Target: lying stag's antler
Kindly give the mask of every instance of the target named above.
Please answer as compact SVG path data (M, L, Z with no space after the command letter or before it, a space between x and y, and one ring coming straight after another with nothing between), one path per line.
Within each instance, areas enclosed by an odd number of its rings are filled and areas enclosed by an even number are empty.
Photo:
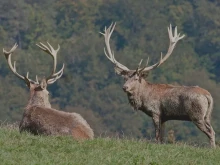
M25 82L29 87L29 83L39 84L37 76L36 77L36 81L34 81L29 78L28 77L29 74L28 71L26 76L23 76L18 73L17 74L16 67L16 61L14 61L14 66L12 65L11 58L12 53L13 53L18 46L16 42L15 44L10 51L7 52L3 47L3 52L5 56L8 63L9 67L14 74L19 78L25 81Z
M51 55L53 58L54 63L53 65L53 69L51 75L46 78L46 80L47 84L51 84L53 83L62 76L64 68L64 63L63 65L61 69L61 70L56 73L55 74L57 62L57 52L58 52L60 48L59 44L57 50L54 50L52 46L48 43L49 47L49 48L45 45L40 42L40 44L35 44L39 47L44 51ZM3 52L5 56L8 63L9 67L14 74L19 78L25 81L25 83L29 86L30 83L36 84L40 84L36 75L36 81L34 81L29 78L28 77L29 73L28 71L26 76L23 76L16 72L16 61L14 61L14 66L12 65L11 58L12 53L13 53L18 46L16 42L15 44L10 51L7 52L7 51L3 49Z
M147 67L147 65L145 67L141 68L140 68L142 61L142 59L140 62L137 69L135 70L131 70L127 68L127 67L120 63L115 59L114 54L111 50L109 40L110 42L110 39L111 35L114 30L116 23L112 23L109 27L109 28L105 29L107 28L105 27L104 33L99 32L104 35L107 52L106 51L104 47L104 50L105 54L110 61L116 65L116 67L122 70L130 72L134 71L141 72L147 72L159 66L167 60L172 53L174 49L177 42L182 39L185 35L180 36L180 32L178 35L177 32L177 27L175 27L174 35L173 37L172 30L171 24L169 28L168 26L168 31L170 42L170 43L167 54L163 57L161 52L161 57L160 61L155 64L151 66ZM147 63L148 64L149 59L148 57Z
M38 44L36 44L37 46L47 53L52 56L54 62L53 65L53 69L51 75L46 78L47 84L51 84L53 83L62 76L64 68L64 63L61 69L56 73L55 74L57 62L57 52L58 52L60 48L59 43L58 46L57 50L53 50L55 49L47 42L47 43L49 47L48 47L42 43L41 42Z

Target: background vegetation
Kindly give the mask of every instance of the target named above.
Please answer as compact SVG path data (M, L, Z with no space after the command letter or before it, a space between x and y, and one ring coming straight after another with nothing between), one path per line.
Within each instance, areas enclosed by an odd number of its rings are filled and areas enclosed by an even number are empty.
M104 43L103 36L98 32L103 31L105 26L109 26L111 22L117 22L116 28L113 34L111 44L117 59L130 68L136 68L139 61L150 56L150 64L156 63L160 56L160 52L166 52L168 45L167 27L170 23L174 26L178 26L178 31L187 36L179 42L173 54L165 64L151 72L148 81L155 83L167 83L183 85L197 85L210 91L215 101L212 122L216 133L216 139L219 140L220 134L219 128L220 112L220 64L220 3L216 0L174 0L170 1L122 0L36 0L0 0L0 47L8 50L17 42L19 47L14 54L13 60L17 60L17 71L24 75L28 70L33 79L36 74L42 77L50 72L52 61L48 55L35 46L36 43L49 41L56 48L58 43L62 46L58 56L59 69L64 61L66 65L63 77L48 88L52 95L51 102L54 108L80 113L90 124L95 132L96 136L104 135L109 136L123 136L139 138L144 137L150 139L155 136L151 119L141 112L134 112L128 103L127 96L122 90L123 79L114 73L113 65L108 61L103 52ZM28 99L28 91L25 85L12 74L2 53L0 60L0 120L8 122L20 121L23 111ZM170 121L167 125L167 130L174 129L177 140L197 142L201 144L207 142L206 136L202 133L190 122Z

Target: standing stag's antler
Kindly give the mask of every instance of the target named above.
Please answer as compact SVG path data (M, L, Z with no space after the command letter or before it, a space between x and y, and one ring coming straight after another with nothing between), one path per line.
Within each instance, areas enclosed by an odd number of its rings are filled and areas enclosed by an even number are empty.
M140 73L142 70L142 72L146 72L151 70L159 66L163 63L169 58L173 51L178 41L185 37L185 35L180 36L180 32L178 35L177 33L177 27L176 25L174 32L174 36L172 33L172 28L171 23L169 28L168 26L168 32L170 41L168 50L165 56L163 58L163 55L161 51L161 56L160 61L155 64L151 66L147 67L147 65L141 69L139 69Z
M61 69L56 73L55 74L57 62L57 52L59 51L60 47L59 43L58 46L59 47L55 50L49 43L48 41L47 43L49 47L48 47L42 43L41 42L38 44L36 44L37 46L47 53L52 56L54 62L53 65L53 69L51 73L51 75L50 75L46 78L47 84L51 84L53 83L62 76L64 68L64 63Z
M177 42L182 39L185 35L180 36L180 32L178 35L177 32L177 27L175 27L174 35L173 37L172 30L172 26L168 27L168 31L170 42L167 54L163 57L161 52L161 56L160 61L153 65L148 67L147 66L149 59L150 58L148 58L146 66L142 68L140 68L142 61L142 59L140 62L136 70L131 70L129 69L125 66L117 61L114 57L114 53L112 52L110 47L110 43L109 43L111 35L114 30L116 23L112 23L109 27L109 28L105 29L107 28L105 27L104 33L99 32L104 35L105 40L106 50L104 47L104 52L107 57L110 61L116 65L116 67L122 70L131 72L129 71L135 72L133 71L140 72L147 72L159 66L167 60L172 53L174 49ZM107 53L106 51L107 48Z
M116 23L114 25L113 23L109 26L110 27L106 29L106 26L104 32L105 33L99 32L103 35L104 35L106 47L106 50L104 47L104 52L107 58L119 68L126 71L130 71L130 69L129 69L125 66L117 61L114 57L114 52L111 51L110 45L109 41L110 43L110 38L112 34L112 33L114 30ZM107 53L106 51L107 48Z
M13 53L18 46L16 42L15 44L10 51L7 52L3 47L3 52L5 56L8 63L9 67L14 74L19 78L25 81L25 82L29 87L29 83L39 84L37 76L36 77L36 81L34 81L29 78L28 77L29 73L28 71L26 76L24 76L20 75L16 70L16 61L14 61L14 66L12 65L11 58L12 53Z

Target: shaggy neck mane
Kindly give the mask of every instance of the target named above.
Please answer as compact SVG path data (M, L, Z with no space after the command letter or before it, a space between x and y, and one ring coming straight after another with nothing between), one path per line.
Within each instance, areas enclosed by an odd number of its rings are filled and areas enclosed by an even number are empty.
M150 84L147 81L142 78L140 83L139 83L137 87L133 92L134 93L127 93L127 94L129 101L129 102L133 108L133 109L137 111L138 110L142 107L142 96L144 92L143 89L147 89L145 88Z
M31 91L30 93L30 97L27 105L26 108L27 109L33 106L39 106L49 108L51 108L51 106L49 102L50 101L45 101L45 97L44 99L43 96L40 95L40 91L39 93L35 91L36 92Z
M33 106L39 106L46 107L50 108L51 106L46 105L43 99L44 98L36 97L35 98L31 98L29 101L27 107L26 105L26 109L27 109Z

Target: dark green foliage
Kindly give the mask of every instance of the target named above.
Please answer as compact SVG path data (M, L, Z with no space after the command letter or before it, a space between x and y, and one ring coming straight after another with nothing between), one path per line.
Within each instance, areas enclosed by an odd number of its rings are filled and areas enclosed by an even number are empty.
M136 68L141 59L147 60L149 55L151 64L158 62L161 52L166 53L168 45L167 27L170 23L174 26L178 26L178 31L187 35L177 46L172 56L163 65L151 72L148 78L149 82L188 85L198 85L210 91L214 98L213 123L216 134L216 139L219 140L220 132L218 131L220 116L220 87L219 83L220 79L220 53L219 2L204 0L198 1L182 0L178 1L114 0L110 1L104 0L60 0L38 1L22 0L18 1L6 0L0 0L0 48L10 49L16 41L20 46L14 53L13 60L17 60L17 71L25 75L28 70L32 79L36 74L41 77L49 75L52 63L51 58L34 45L36 43L49 41L56 48L60 43L61 49L58 55L58 69L65 63L64 76L54 84L48 87L52 94L51 99L53 107L66 111L77 112L87 119L93 128L97 136L104 134L110 136L122 136L154 138L153 125L151 119L141 112L134 112L128 103L127 96L122 90L123 79L114 73L113 65L108 61L103 52L104 40L99 32L103 30L105 26L109 26L111 22L117 22L116 28L112 37L111 45L117 59L122 63L132 69ZM28 94L24 83L17 79L9 70L2 54L0 62L0 104L0 120L19 121L28 99ZM188 122L173 121L167 123L167 130L174 129L177 140L184 140L202 142L207 142L207 137L192 124ZM151 164L158 164L152 160Z

